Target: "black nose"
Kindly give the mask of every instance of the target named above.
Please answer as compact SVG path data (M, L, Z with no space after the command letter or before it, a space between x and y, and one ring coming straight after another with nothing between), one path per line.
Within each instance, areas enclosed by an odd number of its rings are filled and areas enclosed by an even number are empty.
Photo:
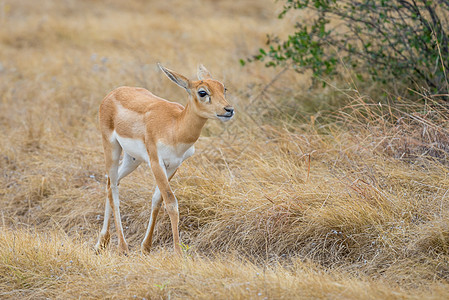
M224 110L229 113L232 114L234 113L234 108L232 107L224 107Z

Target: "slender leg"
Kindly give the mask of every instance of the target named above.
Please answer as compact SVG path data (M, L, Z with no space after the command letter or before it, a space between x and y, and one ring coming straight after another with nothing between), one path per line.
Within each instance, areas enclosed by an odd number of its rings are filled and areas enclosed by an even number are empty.
M122 149L120 145L116 140L112 142L103 139L104 144L108 146L105 147L106 167L108 172L108 181L110 182L110 186L108 188L108 200L114 215L114 219L119 243L118 248L121 253L128 253L128 247L124 237L119 207L120 205L119 201L118 180L118 172L119 160ZM107 147L109 151L106 151Z
M110 239L110 235L109 231L110 225L110 220L112 211L110 197L111 199L111 182L109 176L107 179L106 195L107 193L105 204L105 210L103 226L100 232L99 239L96 245L95 244L95 249L97 252L102 249L106 248L109 243ZM120 147L117 142L111 143L107 135L103 135L102 139L104 150L105 162L107 173L114 162L113 159L113 153L117 151L117 146ZM117 155L120 156L120 153Z
M145 237L141 245L141 251L144 253L148 253L150 249L151 246L154 229L157 217L161 206L162 200L161 194L158 187L156 185L156 188L152 198L152 202L151 213L149 222Z
M165 201L166 209L169 215L172 227L173 241L174 245L174 249L177 254L181 256L182 254L180 244L178 223L179 225L179 216L178 203L177 199L169 187ZM168 181L170 181L173 176L176 172L178 167L176 167L173 171L168 174Z
M110 219L112 211L111 206L107 196L105 203L105 209L104 220L102 229L100 233L99 239L96 245L95 246L95 250L98 252L105 249L108 245L110 241L110 235L109 231L110 225ZM107 193L110 188L110 181L108 177L107 188Z
M157 185L152 199L152 205L150 218L148 226L145 237L141 245L141 251L144 253L148 253L150 250L155 226L157 217L160 210L161 205L162 201L162 196ZM175 173L177 169L173 168L166 171L169 178L169 182Z
M114 178L115 182L111 184L111 188L109 192L109 201L113 211L115 224L116 229L119 243L118 248L121 253L127 253L128 251L128 247L124 237L123 229L122 225L120 211L119 206L120 204L119 199L119 195L117 183L116 177L117 179L117 173L115 169L115 173L113 176L113 180ZM114 172L114 170L113 170L110 174ZM114 176L115 175L115 179Z
M178 227L179 221L179 216L178 203L176 198L171 190L166 192L166 197L164 198L166 209L169 215L171 223L173 238L174 249L177 254L181 256L182 255L179 238L179 231Z

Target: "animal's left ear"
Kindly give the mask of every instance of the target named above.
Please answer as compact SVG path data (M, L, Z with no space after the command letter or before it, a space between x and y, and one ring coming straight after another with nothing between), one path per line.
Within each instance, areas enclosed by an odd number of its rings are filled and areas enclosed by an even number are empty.
M163 71L168 78L174 82L179 86L184 88L186 91L190 93L190 81L184 76L178 73L168 69L164 67L159 63L158 64L159 68Z
M200 64L199 66L198 64L198 68L197 75L199 80L209 79L211 78L211 74L210 73L204 66L205 65Z

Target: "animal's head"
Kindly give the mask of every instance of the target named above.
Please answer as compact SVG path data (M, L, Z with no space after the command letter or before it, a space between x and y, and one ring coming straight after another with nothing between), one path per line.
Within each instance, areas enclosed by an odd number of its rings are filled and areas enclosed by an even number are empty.
M197 74L198 80L194 81L189 79L182 75L166 68L159 64L158 64L160 68L167 76L170 79L189 93L191 104L198 115L204 118L216 118L224 122L230 120L234 115L234 108L226 101L226 89L222 83L216 80L212 79L210 73L203 65L199 65Z

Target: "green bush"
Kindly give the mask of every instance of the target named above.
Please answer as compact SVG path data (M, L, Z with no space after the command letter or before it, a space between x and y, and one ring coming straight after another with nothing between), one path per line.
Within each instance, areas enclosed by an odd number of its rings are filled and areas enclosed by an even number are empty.
M312 70L315 77L334 76L338 73L337 66L340 61L353 68L360 79L370 76L375 80L387 83L393 79L409 84L426 87L434 93L448 92L446 72L449 60L449 39L448 32L449 0L436 0L432 1L418 0L370 0L366 1L346 0L286 0L283 11L278 18L283 18L290 10L302 10L307 17L300 17L295 26L295 32L282 42L279 38L268 37L269 49L261 49L258 54L248 60L265 61L267 66L273 66L289 64L297 71Z

